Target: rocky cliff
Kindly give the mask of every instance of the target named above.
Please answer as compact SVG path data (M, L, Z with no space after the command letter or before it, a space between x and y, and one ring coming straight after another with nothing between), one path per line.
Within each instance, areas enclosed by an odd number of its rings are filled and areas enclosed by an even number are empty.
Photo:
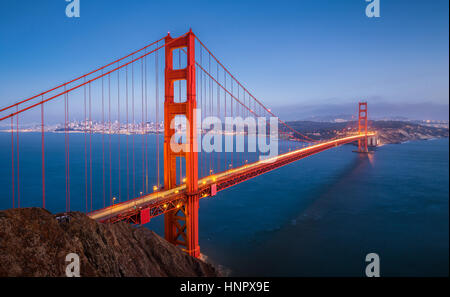
M0 276L65 276L66 266L70 263L65 261L68 253L76 253L80 257L80 276L218 276L217 270L211 265L189 256L153 232L143 227L136 227L123 223L111 225L101 224L78 212L71 212L67 216L57 217L42 208L25 208L0 211Z

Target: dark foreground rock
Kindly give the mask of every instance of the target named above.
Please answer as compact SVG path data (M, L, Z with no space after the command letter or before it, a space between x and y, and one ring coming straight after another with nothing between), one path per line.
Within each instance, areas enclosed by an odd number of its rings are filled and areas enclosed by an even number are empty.
M57 220L54 215L41 208L26 208L0 211L0 276L65 276L66 264L65 259L67 254L72 253L78 254L80 259L80 276L217 276L217 270L211 265L189 256L153 232L143 227L136 228L125 223L111 225L101 224L78 212L69 213L67 220Z

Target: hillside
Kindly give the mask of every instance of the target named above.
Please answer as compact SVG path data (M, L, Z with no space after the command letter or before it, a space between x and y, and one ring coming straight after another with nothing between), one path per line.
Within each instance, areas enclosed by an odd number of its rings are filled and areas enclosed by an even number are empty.
M428 139L449 137L449 129L447 128L426 126L411 122L401 121L369 121L369 130L377 131L380 144L395 143L399 143L412 140L424 140ZM314 139L329 139L335 137L343 131L356 131L356 122L341 122L337 123L333 122L294 121L293 121L287 123L295 129Z
M109 225L99 223L78 212L72 212L61 220L57 220L55 216L42 208L25 208L0 211L0 277L7 276L65 276L66 263L65 258L68 253L78 253L80 260L80 276L218 276L217 270L211 265L189 256L153 232L143 227L134 227L125 223Z
M409 122L395 121L374 121L372 125L378 133L379 140L381 144L392 143L401 143L406 141L415 140L425 140L435 138L442 138L449 137L449 129L445 128L431 127Z

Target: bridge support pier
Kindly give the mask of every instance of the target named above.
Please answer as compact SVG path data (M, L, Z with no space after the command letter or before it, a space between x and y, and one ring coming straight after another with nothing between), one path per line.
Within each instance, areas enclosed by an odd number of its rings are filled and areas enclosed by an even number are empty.
M187 197L185 203L179 205L176 209L170 212L166 213L164 218L165 222L165 239L175 245L181 246L185 252L192 256L196 257L200 257L200 248L198 244L198 209L199 197L196 195Z
M182 247L190 256L200 257L200 248L198 244L198 172L197 121L195 112L196 108L195 71L195 35L190 31L185 35L174 40L169 34L165 39L165 92L164 115L164 189L170 189L176 187L177 158L185 158L186 168L186 198L184 202L177 205L176 209L165 214L165 237L169 242ZM186 143L178 144L172 139L176 132L174 122L176 116L186 116ZM185 48L187 53L187 66L183 69L173 69L173 49ZM186 102L174 102L174 81L186 80ZM174 147L181 148L180 151L174 151Z

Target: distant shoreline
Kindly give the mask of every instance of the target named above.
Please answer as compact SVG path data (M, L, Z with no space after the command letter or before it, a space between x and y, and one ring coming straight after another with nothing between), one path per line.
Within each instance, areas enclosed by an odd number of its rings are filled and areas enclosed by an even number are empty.
M370 121L369 130L376 131L378 135L378 145L389 144L400 144L408 141L421 140L430 140L436 138L449 138L449 128L428 126L410 122L396 121ZM301 121L288 122L288 124L301 133L316 140L329 139L346 135L351 132L356 132L355 128L356 122L323 122ZM48 133L63 134L67 133L72 134L80 134L111 135L164 135L164 131L160 131L150 130L146 133L138 132L131 133L124 130L118 133L115 130L110 133L106 130L105 131L99 130L86 131L80 130L52 130L44 130L44 133ZM19 129L18 132L23 133L43 133L39 128L27 128ZM0 129L0 132L7 133L17 133L17 130L13 130L9 129ZM243 133L235 132L233 133L222 133L219 135L239 135ZM289 140L284 138L278 138L281 140ZM292 141L296 140L290 139Z

